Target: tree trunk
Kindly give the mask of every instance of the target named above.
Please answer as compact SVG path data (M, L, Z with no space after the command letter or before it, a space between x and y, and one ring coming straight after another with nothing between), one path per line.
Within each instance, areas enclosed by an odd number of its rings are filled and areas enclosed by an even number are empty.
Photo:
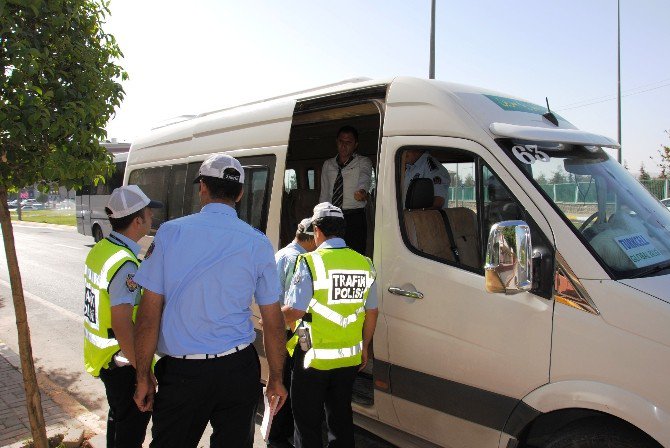
M0 224L2 231L14 305L18 335L20 356L28 414L33 438L36 448L48 448L48 444L39 388L37 383L33 359L31 342L21 278L16 253L11 219L7 203L7 190L0 186Z

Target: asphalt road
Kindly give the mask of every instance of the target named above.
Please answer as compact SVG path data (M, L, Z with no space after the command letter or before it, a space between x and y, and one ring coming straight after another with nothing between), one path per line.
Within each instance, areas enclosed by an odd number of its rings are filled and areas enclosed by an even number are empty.
M105 420L107 408L103 384L83 371L82 356L82 337L81 322L84 260L93 243L92 238L78 234L75 228L60 226L49 226L26 223L14 223L14 234L28 312L36 368L47 375L53 382L64 388L90 411ZM0 339L18 354L16 329L9 285L9 278L2 240L0 240L1 253L0 260ZM363 430L356 430L356 446L366 448L390 448L394 446ZM256 448L264 447L258 428L261 419L257 419ZM208 433L207 431L200 446L207 447Z

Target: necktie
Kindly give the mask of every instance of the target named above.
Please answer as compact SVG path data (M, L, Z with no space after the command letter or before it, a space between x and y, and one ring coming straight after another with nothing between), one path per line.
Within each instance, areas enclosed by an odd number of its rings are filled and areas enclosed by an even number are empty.
M342 167L338 167L338 171L336 179L334 184L332 198L332 204L337 207L341 208L343 200L343 186Z
M337 207L342 208L343 200L343 182L342 169L348 165L353 159L352 156L346 163L342 164L337 159L338 167L338 171L336 179L333 187L332 198L331 204Z

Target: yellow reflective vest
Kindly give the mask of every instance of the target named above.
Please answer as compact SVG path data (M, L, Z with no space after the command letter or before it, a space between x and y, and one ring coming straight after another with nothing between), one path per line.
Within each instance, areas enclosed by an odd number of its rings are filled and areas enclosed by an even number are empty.
M118 270L127 262L132 262L139 266L139 261L133 252L127 247L113 242L107 239L103 239L94 246L87 256L85 270L84 325L84 358L86 371L95 377L99 376L100 370L108 367L113 355L121 349L113 334L111 322L111 307L108 287ZM133 321L137 310L137 302L133 310Z
M313 283L313 296L306 311L311 314L311 323L303 319L300 325L309 329L312 346L305 354L304 368L310 367L321 370L328 370L361 364L362 332L365 315L365 305L370 287L375 279L375 272L371 260L355 251L346 248L324 248L299 256L296 267L303 258L309 267ZM298 342L297 333L286 344L291 357Z

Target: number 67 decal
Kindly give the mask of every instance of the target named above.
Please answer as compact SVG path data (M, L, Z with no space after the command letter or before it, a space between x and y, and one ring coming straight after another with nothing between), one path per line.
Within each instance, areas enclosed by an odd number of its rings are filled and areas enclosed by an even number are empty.
M544 151L538 150L537 145L515 145L512 149L513 154L517 159L526 164L532 164L537 161L548 162L551 161L549 157Z

